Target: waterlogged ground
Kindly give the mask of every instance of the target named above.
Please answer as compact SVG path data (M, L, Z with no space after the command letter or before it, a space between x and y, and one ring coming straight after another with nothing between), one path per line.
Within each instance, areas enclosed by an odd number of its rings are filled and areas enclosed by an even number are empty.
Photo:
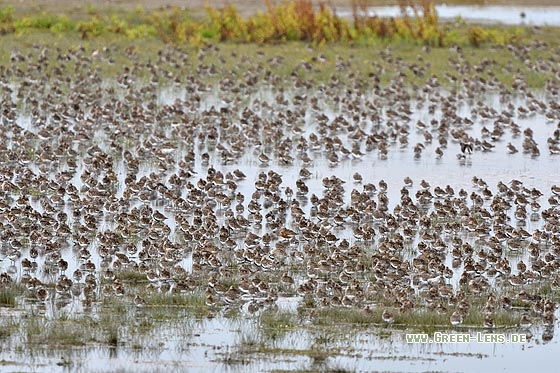
M5 371L310 371L458 371L469 370L553 371L560 283L559 199L559 163L558 50L538 43L506 48L519 67L490 60L473 61L462 50L450 51L447 73L426 76L430 55L404 62L388 48L372 58L370 74L356 75L354 53L335 55L311 48L300 62L267 50L250 59L214 48L199 50L165 49L146 62L133 49L50 48L40 44L12 52L12 64L2 69L1 162L2 212L0 370ZM523 334L529 341L521 344L406 344L406 332ZM538 72L546 84L538 91L527 86L528 71ZM503 84L491 71L495 68L508 72L513 83ZM115 56L126 53L127 63L115 66ZM114 73L100 77L102 68ZM546 58L532 56L547 50ZM328 63L334 69L320 73ZM222 57L236 61L227 66Z
M310 357L296 353L292 355L267 353L246 355L240 355L239 349L230 347L239 341L238 333L227 325L216 325L220 329L213 333L205 324L201 336L177 336L165 329L160 332L171 338L171 342L139 350L123 348L81 348L47 351L39 349L23 354L4 354L3 371L54 372L58 371L89 372L132 371L136 372L191 371L195 372L214 371L254 372L265 371L321 371L337 369L351 371L391 371L408 372L431 371L459 372L464 371L501 370L521 372L538 366L540 371L553 372L553 363L557 344L540 345L529 343L521 345L505 344L432 344L428 345L406 344L401 336L382 337L372 336L371 332L345 335L336 334L331 337L339 341L335 347L316 346L318 357ZM284 342L277 345L288 345L287 350L300 348L304 350L309 342L301 332L284 338ZM202 338L214 334L214 338ZM252 329L249 333L258 333ZM216 334L224 335L217 338ZM323 353L330 357L323 357Z

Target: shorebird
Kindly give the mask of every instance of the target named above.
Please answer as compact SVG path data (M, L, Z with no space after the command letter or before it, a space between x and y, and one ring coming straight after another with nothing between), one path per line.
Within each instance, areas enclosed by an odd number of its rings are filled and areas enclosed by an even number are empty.
M473 147L471 143L461 142L460 144L461 148L461 152L464 154L471 154L473 150Z
M532 322L527 313L524 313L521 317L519 322L519 326L523 329L528 329L532 326Z
M484 328L493 329L495 325L494 322L493 318L490 316L486 316L483 323Z
M411 188L413 185L413 180L408 176L404 178L404 184L406 188Z
M141 308L146 306L147 305L147 301L143 298L142 298L138 295L136 295L134 299L134 303L136 307Z
M457 311L454 311L450 317L450 321L451 325L456 326L462 324L463 320L463 317L461 313Z
M36 295L39 301L43 302L47 300L49 298L49 294L48 290L43 287L41 287L36 291Z
M235 179L239 181L245 179L246 177L245 173L244 173L240 170L239 169L235 169L232 173Z
M553 311L547 311L544 313L543 320L543 324L544 326L549 328L554 326L556 319Z
M483 141L481 144L482 150L486 152L491 151L495 146L487 141ZM472 148L471 151L469 151L469 153L472 152ZM465 149L466 150L468 151L469 150Z
M362 175L360 173L356 172L353 175L353 179L355 183L361 183L363 179Z
M266 166L270 163L270 159L267 154L266 154L263 152L261 152L258 157L258 159L260 163L261 166Z
M379 190L383 192L387 190L388 186L386 182L383 179L379 181Z
M518 150L511 142L507 144L507 147L506 147L509 154L513 154L518 152Z
M394 321L394 317L392 313L387 310L384 310L382 314L382 318L383 322L387 323L388 324L392 324Z

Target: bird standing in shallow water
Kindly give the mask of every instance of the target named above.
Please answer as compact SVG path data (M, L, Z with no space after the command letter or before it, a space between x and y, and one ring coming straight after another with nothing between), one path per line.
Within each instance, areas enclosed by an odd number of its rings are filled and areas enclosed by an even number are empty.
M355 183L361 183L363 179L362 175L360 173L356 172L355 174L354 172L353 179Z
M471 154L473 150L473 147L471 143L467 143L461 142L461 152L464 154Z
M510 142L507 146L507 150L509 154L513 154L518 152L517 148Z

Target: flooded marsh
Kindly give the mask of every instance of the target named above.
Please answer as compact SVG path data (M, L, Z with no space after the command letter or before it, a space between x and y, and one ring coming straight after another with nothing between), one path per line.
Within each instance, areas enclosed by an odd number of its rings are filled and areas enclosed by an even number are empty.
M530 362L546 372L557 347L555 335L560 294L560 249L558 216L560 209L559 45L535 39L531 44L508 44L492 59L476 48L450 49L320 46L287 45L253 48L225 44L198 48L163 47L156 52L116 44L102 45L51 46L37 42L11 50L10 61L0 65L0 137L0 235L0 370L33 372L180 371L460 371L468 364L475 369L525 370ZM438 332L525 334L524 344L408 344L405 334Z

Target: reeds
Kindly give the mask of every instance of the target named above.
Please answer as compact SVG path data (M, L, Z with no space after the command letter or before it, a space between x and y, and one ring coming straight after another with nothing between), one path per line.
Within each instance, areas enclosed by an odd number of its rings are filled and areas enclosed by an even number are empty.
M266 10L249 17L243 18L233 4L221 9L208 7L206 9L209 19L205 24L206 36L212 39L222 41L273 43L289 41L303 41L320 43L334 41L347 41L351 40L350 26L347 21L339 17L324 3L320 2L316 8L311 0L302 0L286 1L280 4L276 4L269 0L265 0Z
M366 0L353 0L352 5L353 17L356 34L363 37L368 36L385 40L395 39L421 43L428 45L441 47L444 43L445 32L441 25L433 2L428 0L422 0L419 5L415 2L408 0L400 0L399 5L402 17L398 18L384 18L368 15L367 4ZM411 10L413 16L409 16Z

